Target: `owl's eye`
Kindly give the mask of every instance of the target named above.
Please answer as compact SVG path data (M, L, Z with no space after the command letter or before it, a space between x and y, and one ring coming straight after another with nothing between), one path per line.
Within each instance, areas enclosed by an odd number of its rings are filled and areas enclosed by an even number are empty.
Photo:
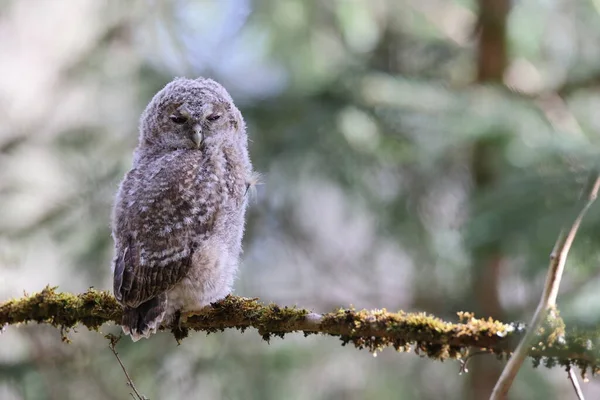
M188 118L182 115L178 114L172 114L170 117L171 121L175 123L181 125L186 123L188 119Z
M209 121L212 122L217 120L221 118L221 115L219 114L212 114L207 117L208 122Z

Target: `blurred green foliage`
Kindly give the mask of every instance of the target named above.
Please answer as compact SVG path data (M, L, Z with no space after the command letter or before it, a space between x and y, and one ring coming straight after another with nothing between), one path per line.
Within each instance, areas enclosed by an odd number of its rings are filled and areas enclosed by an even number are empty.
M78 293L90 286L110 289L112 251L109 224L112 195L129 164L137 138L137 119L152 95L176 75L208 75L222 82L232 93L248 122L253 162L264 178L249 212L243 264L235 293L325 311L343 305L427 311L442 317L453 317L456 311L484 310L488 301L499 303L504 319L528 320L539 296L550 251L590 169L596 164L600 129L600 65L600 7L598 1L511 1L506 38L508 60L501 85L477 82L479 4L464 0L348 0L326 1L282 0L197 0L106 2L87 0L57 2L6 0L0 4L0 183L0 294L4 299L51 284ZM289 337L266 345L256 336L229 332L207 336L195 335L179 345L162 334L142 343L119 343L121 356L140 391L150 398L261 399L403 399L469 398L482 380L473 371L498 362L492 358L472 366L470 374L458 376L458 364L434 362L387 351L375 358L343 347L330 338ZM8 329L0 338L0 399L120 399L129 396L122 373L101 335L81 331L71 335L73 344L63 345L58 331L40 325ZM568 325L596 327L598 319L600 207L589 212L569 260L558 305ZM514 398L545 399L572 396L563 372L526 367L513 388ZM485 271L497 273L493 291L478 292L472 283ZM476 150L492 178L486 186L477 183L477 164L472 161ZM491 250L501 258L500 268L492 272L479 255ZM600 388L595 381L583 387L592 399ZM118 327L106 326L104 332L117 332Z

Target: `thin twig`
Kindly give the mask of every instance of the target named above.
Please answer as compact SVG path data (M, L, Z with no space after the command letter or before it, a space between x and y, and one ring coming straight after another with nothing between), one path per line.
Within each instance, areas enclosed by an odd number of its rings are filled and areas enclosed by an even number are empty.
M490 400L496 400L505 399L512 384L518 372L528 353L540 327L551 309L555 307L560 284L568 253L584 216L597 197L600 186L600 176L598 171L594 171L589 179L588 184L582 193L581 199L583 205L578 207L579 211L566 234L563 230L560 234L550 257L549 267L542 296L526 334L505 367L492 393Z
M569 367L568 372L568 376L574 389L577 396L578 400L585 400L583 393L579 384L579 382L574 369L571 367Z
M110 342L109 347L115 356L123 371L126 377L127 381L127 385L132 389L135 394L131 393L130 394L134 399L141 400L149 400L148 398L138 392L133 382L119 356L117 352L115 347L117 343L118 343L122 336L115 336L110 334L105 336Z

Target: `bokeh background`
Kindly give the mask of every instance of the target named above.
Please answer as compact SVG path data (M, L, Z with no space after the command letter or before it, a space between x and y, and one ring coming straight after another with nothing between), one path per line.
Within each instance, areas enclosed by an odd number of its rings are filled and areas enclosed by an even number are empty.
M537 303L552 245L598 154L600 119L600 0L203 0L194 1L2 0L0 10L0 301L38 290L49 284L74 292L111 288L109 215L114 192L131 163L139 115L153 94L175 76L209 76L225 84L247 119L254 165L264 176L249 210L243 262L235 289L236 294L325 312L341 306L429 312L452 320L460 310L509 321L528 321ZM457 361L441 363L388 349L374 358L370 353L341 346L337 338L293 335L266 343L253 331L207 335L195 333L179 347L168 333L135 344L123 339L117 349L140 391L151 399L487 399L503 364L490 355L471 359L468 374L460 375ZM0 336L0 399L130 399L122 372L102 335L82 328L69 333L72 344L62 344L59 330L44 326L8 327ZM558 302L569 326L596 327L600 316L600 205L589 213L570 257ZM533 367L527 361L510 393L513 399L574 399L565 371ZM582 387L588 398L600 397L600 386L595 378ZM102 333L117 333L119 327L104 325Z

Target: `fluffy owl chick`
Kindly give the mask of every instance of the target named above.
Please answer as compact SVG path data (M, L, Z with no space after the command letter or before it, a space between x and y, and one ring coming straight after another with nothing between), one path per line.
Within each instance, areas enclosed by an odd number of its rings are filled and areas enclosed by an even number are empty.
M155 95L141 116L139 141L131 170L126 175L119 188L113 210L112 231L115 247L113 264L115 297L124 307L122 329L135 341L154 333L162 323L170 323L175 313L195 311L230 294L239 261L244 225L247 187L253 176L247 149L247 136L242 116L225 89L215 81L203 78L193 79L177 78Z

